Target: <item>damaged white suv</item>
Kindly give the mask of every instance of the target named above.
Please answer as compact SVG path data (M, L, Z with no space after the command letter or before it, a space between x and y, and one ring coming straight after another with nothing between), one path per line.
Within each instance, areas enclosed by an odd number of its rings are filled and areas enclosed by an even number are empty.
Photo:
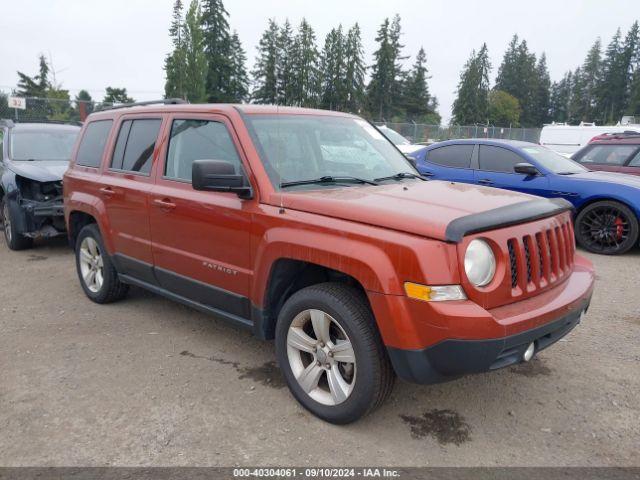
M42 123L15 123L10 120L0 120L0 217L8 247L13 250L19 250L31 247L35 238L49 238L65 233L62 192L62 177L67 168L76 139L80 130L78 126L64 124Z

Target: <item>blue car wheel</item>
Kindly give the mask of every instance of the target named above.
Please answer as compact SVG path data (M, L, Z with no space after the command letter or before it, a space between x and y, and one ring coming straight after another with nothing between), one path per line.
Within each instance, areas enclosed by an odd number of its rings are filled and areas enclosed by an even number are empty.
M613 201L601 201L592 204L583 209L577 217L575 225L576 238L579 245L593 253L614 255L625 253L637 244L639 231L638 220L630 209L623 204Z

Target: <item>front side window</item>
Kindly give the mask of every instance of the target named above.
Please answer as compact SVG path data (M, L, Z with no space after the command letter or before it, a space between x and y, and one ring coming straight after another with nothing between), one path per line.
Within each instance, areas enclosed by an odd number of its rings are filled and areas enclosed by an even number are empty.
M436 164L448 167L459 168L470 168L471 158L473 153L474 145L451 145L449 146L439 147L428 152L427 156L427 160Z
M509 173L514 173L514 167L516 164L525 162L525 160L517 154L504 148L486 145L480 145L479 156L479 169L487 171Z
M631 155L638 149L638 145L592 145L577 159L580 163L588 165L593 164L615 166L620 166L624 165Z
M79 165L98 168L101 162L109 135L113 122L112 120L93 121L87 125L79 147L76 159L76 164Z
M126 120L122 123L114 151L111 166L112 169L138 173L148 175L151 169L156 140L160 129L161 123L161 119L140 119L138 120Z
M62 130L58 131L52 130L22 130L14 129L10 137L11 141L11 146L10 151L12 160L17 161L69 161L71 158L73 147L77 138L79 130Z
M164 173L165 177L188 181L192 180L192 165L195 160L224 160L233 164L237 172L241 172L241 161L238 155L231 137L225 125L221 122L202 120L175 120L172 125L166 164Z
M247 121L268 175L276 188L283 184L326 177L356 177L363 180L370 181L404 172L415 172L406 159L377 129L365 121L357 118L317 115L249 115ZM303 188L324 188L319 183L300 187ZM340 186L353 186L353 184L340 183Z

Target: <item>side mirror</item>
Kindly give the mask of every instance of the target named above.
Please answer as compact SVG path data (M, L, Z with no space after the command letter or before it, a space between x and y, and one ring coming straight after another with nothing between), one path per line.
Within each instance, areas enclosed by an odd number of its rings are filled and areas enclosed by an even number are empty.
M540 172L538 170L535 166L529 163L519 163L515 165L514 166L514 172L516 173L523 174L529 176L534 176L539 175Z
M228 161L220 160L195 160L192 165L192 185L195 190L206 191L233 192L242 198L252 198L252 193L250 186L247 186L243 175L237 174L234 165Z

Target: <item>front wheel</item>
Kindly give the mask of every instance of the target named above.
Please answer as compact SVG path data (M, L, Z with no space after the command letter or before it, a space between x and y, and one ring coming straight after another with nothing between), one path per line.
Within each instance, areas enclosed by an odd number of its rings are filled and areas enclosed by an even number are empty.
M327 283L304 288L288 299L281 310L276 328L276 353L281 370L294 397L308 410L320 418L331 423L342 424L353 422L381 405L391 391L394 380L394 374L376 327L371 313L361 293L355 289L341 284Z
M575 225L576 239L579 245L593 253L612 255L625 253L637 244L639 232L638 220L634 214L626 205L613 201L601 201L589 205L580 212L576 219Z
M16 225L10 208L9 201L6 197L1 200L1 216L5 239L8 247L12 250L22 250L30 248L33 246L33 239L25 236L16 231Z

